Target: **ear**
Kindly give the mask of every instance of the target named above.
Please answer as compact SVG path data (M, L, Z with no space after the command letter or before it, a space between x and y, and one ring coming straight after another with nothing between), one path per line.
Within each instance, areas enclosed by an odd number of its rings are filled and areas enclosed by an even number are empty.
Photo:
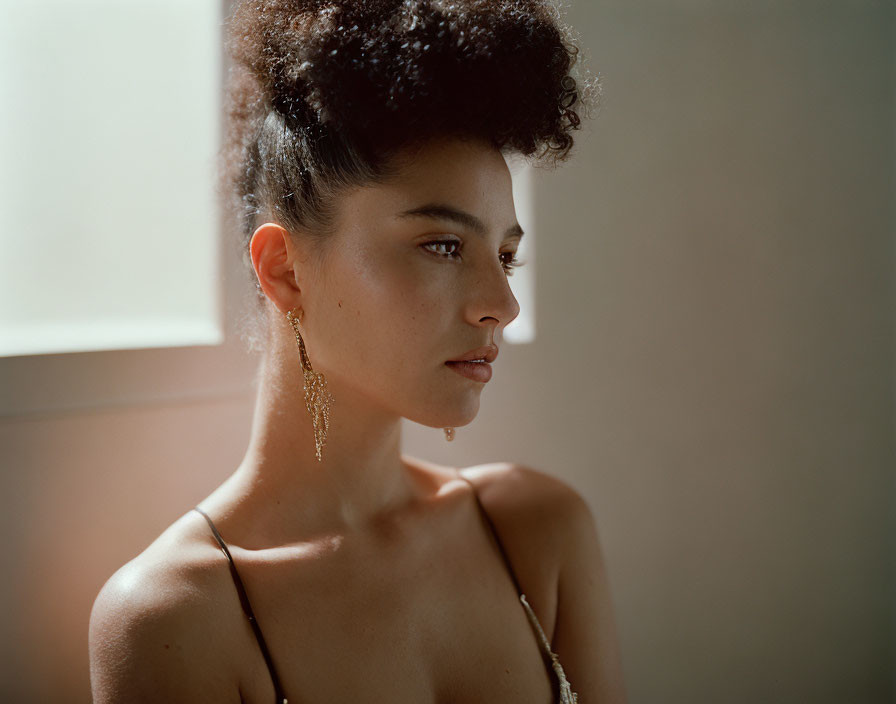
M294 270L297 253L289 232L281 226L274 223L269 222L261 225L254 232L249 246L252 263L259 283L264 293L282 313L301 306L299 283Z

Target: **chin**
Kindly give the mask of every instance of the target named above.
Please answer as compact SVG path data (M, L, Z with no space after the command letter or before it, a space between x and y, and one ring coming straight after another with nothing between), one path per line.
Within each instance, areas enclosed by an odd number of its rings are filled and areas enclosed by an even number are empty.
M457 428L465 426L473 422L479 413L479 402L478 394L475 399L463 404L459 404L452 408L443 400L441 407L432 408L428 411L404 416L409 420L428 427L437 428L453 427Z

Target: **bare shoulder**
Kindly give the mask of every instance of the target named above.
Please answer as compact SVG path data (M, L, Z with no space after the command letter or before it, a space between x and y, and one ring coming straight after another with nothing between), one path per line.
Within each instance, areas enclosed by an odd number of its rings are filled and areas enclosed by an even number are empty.
M552 650L558 654L570 682L583 700L623 704L627 702L610 581L595 518L587 502L570 484L545 472L521 465L502 463L464 470L465 475L482 487L483 503L489 500L488 511L515 518L505 519L506 525L517 526L516 535L537 543L537 550L543 555L556 555L556 610L546 629L550 636Z
M507 462L464 469L463 473L481 489L483 505L503 522L502 535L507 532L511 539L532 543L539 555L555 555L556 577L556 607L554 617L545 624L550 636L552 650L558 654L569 680L583 701L598 701L616 704L627 702L610 582L595 519L586 501L573 487L563 480L532 468Z
M573 527L575 523L591 518L591 513L587 503L578 491L566 481L541 470L517 463L503 462L474 466L460 471L475 484L480 497L489 510L493 510L508 517L534 522L542 529L549 530L560 538L567 537L562 534Z
M555 587L563 564L568 558L569 548L576 533L581 531L592 520L589 507L579 492L566 481L541 470L517 463L503 462L469 467L460 472L474 484L483 506L495 525L504 543L519 556L517 564L522 571L531 571L533 580L536 574L550 575L549 580Z
M117 570L102 587L93 605L89 628L90 677L95 703L126 701L239 701L239 684L233 668L224 666L233 655L216 645L230 641L223 635L231 625L227 617L233 586L226 581L228 574L222 567L223 554L202 537L197 520L205 522L199 514L193 512L180 518L139 555Z

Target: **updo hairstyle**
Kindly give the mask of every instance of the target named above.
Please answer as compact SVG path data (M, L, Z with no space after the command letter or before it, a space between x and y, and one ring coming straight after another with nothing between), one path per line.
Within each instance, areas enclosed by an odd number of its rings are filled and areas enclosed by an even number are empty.
M313 237L322 252L334 227L339 193L346 188L385 182L397 167L397 152L410 153L431 138L450 136L488 140L506 156L532 157L541 164L555 166L568 158L581 117L600 96L599 78L576 79L570 74L579 52L570 30L550 0L346 0L341 2L306 0L245 0L237 4L228 24L227 49L230 59L220 187L231 222L237 224L241 254L258 295L244 331L251 349L260 349L261 329L255 323L265 298L257 284L248 249L252 233L262 222L275 221L295 236Z

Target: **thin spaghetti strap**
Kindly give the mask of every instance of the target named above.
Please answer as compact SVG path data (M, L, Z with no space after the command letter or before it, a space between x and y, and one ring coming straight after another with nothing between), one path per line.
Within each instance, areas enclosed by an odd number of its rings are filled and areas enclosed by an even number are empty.
M470 485L481 514L485 519L492 535L501 553L503 559L516 588L521 602L538 641L543 659L557 687L557 692L560 704L578 704L577 694L573 692L561 665L557 654L552 651L551 646L535 613L522 590L516 577L509 559L504 549L497 531L492 521L479 498L475 485L456 468L457 474Z
M201 514L207 522L215 538L229 563L231 575L237 590L242 608L252 628L259 645L262 655L269 670L275 691L276 704L287 704L287 700L282 691L281 684L265 641L253 611L243 584L229 550L208 514L197 506L192 509Z
M559 689L561 704L577 704L577 695L572 689L559 660L558 654L553 651L545 633L535 613L524 594L520 594L520 598L531 624L538 636L544 654L550 661L550 665L554 671Z
M498 547L504 562L514 584L518 594L522 595L523 591L518 581L510 561L508 557L495 527L487 512L482 504L475 486L468 478L464 476L459 468L456 470L458 475L471 486L472 490L480 512L486 521L492 535Z

